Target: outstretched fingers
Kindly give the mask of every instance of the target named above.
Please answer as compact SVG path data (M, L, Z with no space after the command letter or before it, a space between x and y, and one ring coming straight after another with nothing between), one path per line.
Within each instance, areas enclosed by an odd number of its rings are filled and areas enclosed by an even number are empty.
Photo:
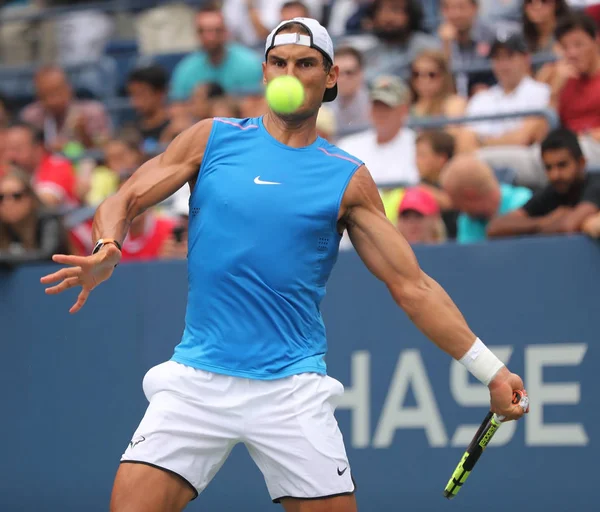
M82 290L79 295L76 302L71 308L69 311L72 314L77 313L84 305L85 304L90 293L90 289L86 288L82 288Z
M49 284L58 281L64 280L75 277L79 276L81 272L81 267L67 267L69 268L64 268L53 273L45 276L40 279L41 284Z
M79 277L68 277L62 281L62 282L55 286L45 289L46 294L57 294L76 286L80 284Z

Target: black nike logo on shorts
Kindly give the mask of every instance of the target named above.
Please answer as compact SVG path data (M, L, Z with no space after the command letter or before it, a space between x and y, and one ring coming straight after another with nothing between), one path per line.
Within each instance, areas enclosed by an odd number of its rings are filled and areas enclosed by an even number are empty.
M337 470L337 472L339 476L341 476L345 473L348 468L347 466L342 470L341 471L338 467Z

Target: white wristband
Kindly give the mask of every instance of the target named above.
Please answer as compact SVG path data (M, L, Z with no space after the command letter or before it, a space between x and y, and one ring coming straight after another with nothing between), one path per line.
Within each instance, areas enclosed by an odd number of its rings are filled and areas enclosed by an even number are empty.
M504 365L485 345L478 337L469 351L458 361L466 367L468 371L476 377L480 381L487 386L490 383L497 373Z

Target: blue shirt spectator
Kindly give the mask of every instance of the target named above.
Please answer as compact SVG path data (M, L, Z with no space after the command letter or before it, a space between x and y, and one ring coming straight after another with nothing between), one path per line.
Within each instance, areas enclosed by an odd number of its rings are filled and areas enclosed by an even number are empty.
M172 101L184 101L190 98L196 86L205 83L211 82L219 84L228 93L233 93L251 88L262 81L262 61L258 54L247 48L236 43L228 42L228 34L221 11L211 6L205 6L199 10L196 16L196 28L202 49L184 58L175 68L172 77L169 96Z

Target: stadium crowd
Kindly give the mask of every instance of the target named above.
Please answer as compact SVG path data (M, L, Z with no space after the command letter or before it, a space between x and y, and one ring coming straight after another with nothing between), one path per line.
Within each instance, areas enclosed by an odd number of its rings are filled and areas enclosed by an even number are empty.
M263 42L267 34L281 20L305 15L319 19L334 37L339 70L338 99L322 106L317 119L318 134L365 161L381 191L387 215L412 244L445 242L472 243L498 237L582 232L600 238L600 2L570 0L292 0L224 0L220 3L150 2L130 15L135 22L135 58L123 61L118 73L124 76L114 96L123 100L117 109L113 98L82 92L73 66L105 57L125 14L99 8L80 9L85 2L45 2L49 6L76 4L78 8L53 17L4 19L7 13L44 12L39 2L11 1L0 10L1 65L31 65L34 96L27 102L4 90L0 71L0 202L0 264L49 259L54 252L86 254L91 251L91 215L96 206L115 191L143 163L198 120L211 117L254 117L266 112L262 80ZM123 245L123 261L185 258L189 191L186 186L162 204L136 218ZM37 46L21 34L30 34L35 23ZM352 248L345 236L341 248ZM47 20L53 30L42 30Z

